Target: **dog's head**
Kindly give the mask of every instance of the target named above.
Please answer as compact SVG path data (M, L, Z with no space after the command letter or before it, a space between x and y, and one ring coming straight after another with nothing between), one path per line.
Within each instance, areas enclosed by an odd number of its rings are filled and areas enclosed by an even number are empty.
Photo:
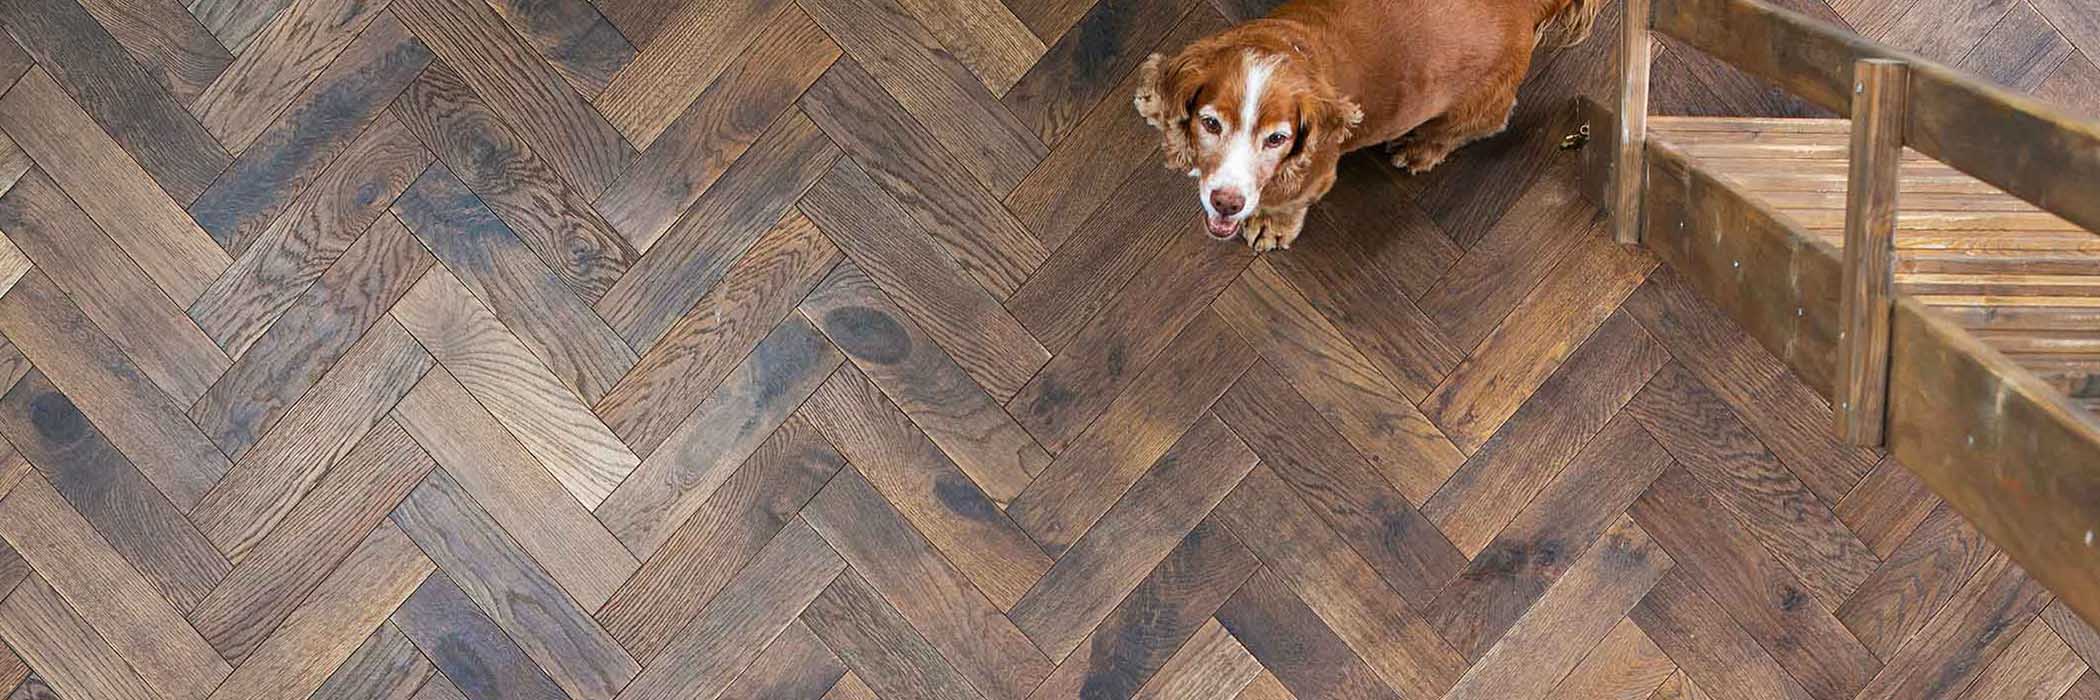
M1220 37L1190 46L1171 59L1155 53L1141 66L1135 104L1140 114L1162 133L1167 167L1200 178L1199 201L1208 217L1207 233L1221 239L1233 238L1242 222L1262 205L1264 192L1289 191L1306 175L1316 155L1327 149L1338 149L1362 118L1361 109L1308 69L1307 62L1290 51L1270 51Z

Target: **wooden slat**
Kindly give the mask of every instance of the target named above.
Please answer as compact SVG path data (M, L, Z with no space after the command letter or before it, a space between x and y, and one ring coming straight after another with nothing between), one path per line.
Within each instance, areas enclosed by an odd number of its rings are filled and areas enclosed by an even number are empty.
M417 700L513 700L565 700L570 697L491 620L443 571L432 573L391 617L396 626L418 647L439 671L416 696Z
M495 0L490 6L586 99L594 98L604 90L614 75L636 56L636 50L611 22L597 11L589 0L557 0L553 2L536 2L532 0Z
M40 686L47 682L76 697L121 700L154 700L160 696L79 616L41 576L33 576L12 589L13 593L0 602L0 634L8 638L10 646L39 668L39 675L32 676L9 696L37 700ZM44 697L56 698L54 692Z
M901 5L945 48L946 52L976 75L990 94L997 95L1007 92L1045 53L1044 43L999 0L899 0Z
M2089 671L2085 663L2046 624L2030 623L2017 639L1977 677L1964 697L1970 700L2008 700L2025 697L2059 697Z
M1676 671L1676 665L1631 619L1619 622L1559 684L1555 691L1559 696L1579 700L1644 700Z
M1807 700L1812 697L1746 632L1729 618L1728 612L1691 581L1684 570L1675 570L1661 579L1629 616L1687 675L1703 679L1706 685L1724 690L1726 699L1780 698L1786 700Z
M611 77L603 92L592 97L595 107L640 150L647 153L661 134L731 67L740 56L749 56L748 46L759 45L761 34L748 31L753 26L780 26L778 22L795 4L778 0L713 0L683 3L664 15L659 37L650 39L634 59Z
M859 575L849 570L839 576L805 611L802 620L835 652L868 691L867 696L923 698L927 700L975 700L983 697L933 648Z
M1907 95L1910 72L1903 62L1863 59L1855 64L1855 82L1852 101L1853 127L1843 252L1845 270L1839 315L1845 330L1841 331L1835 386L1835 429L1843 439L1856 444L1872 446L1882 443L1886 409L1890 303L1894 274L1894 230L1897 225L1898 165L1903 146L1902 124L1908 119Z
M1857 695L1865 700L1884 700L1955 694L1972 682L1993 660L2014 643L2025 626L2038 623L2036 616L2049 601L2050 593L2001 554L1990 559L1955 595L1952 601L1891 658L1881 674Z
M1262 670L1262 664L1223 625L1213 621L1206 624L1180 648L1134 697L1138 700L1166 700L1171 698L1222 697L1233 696L1253 681Z
M2095 205L2090 192L2069 184L2100 179L2100 129L2087 116L2069 112L2054 104L1993 86L1943 66L1926 64L1914 69L1910 99L1913 106L1904 129L1905 140L1913 147L2090 230L2100 230L2100 207Z
M308 699L366 638L366 631L382 623L416 588L433 569L433 563L396 527L386 524L370 532L350 555L241 664L236 672L214 691L212 697L299 700Z
M1652 57L1650 0L1628 0L1623 9L1618 49L1619 75L1615 129L1609 142L1612 148L1612 175L1607 195L1611 214L1613 238L1620 243L1635 244L1640 242L1646 149Z
M149 0L142 2L121 2L113 0L88 0L81 3L129 54L142 70L166 88L178 102L188 104L226 69L234 58L178 0Z
M1294 694L1310 698L1328 697L1378 700L1399 698L1327 625L1276 576L1265 569L1256 572L1239 591L1220 608L1217 619L1225 631L1242 644ZM1441 686L1409 691L1427 697L1440 695Z
M435 670L430 663L399 630L392 622L384 622L312 693L313 700L413 700L415 692L431 677Z
M201 123L230 151L238 154L246 149L296 96L383 13L385 3L364 3L357 0L303 0L292 4L249 40L236 60L190 104Z
M1100 104L1113 107L1134 90L1123 90L1128 75L1188 16L1213 14L1192 0L1174 0L1167 2L1134 2L1121 0L1093 3L1073 27L1057 36L1056 42L1006 90L999 90L1002 104L1033 131L1044 144L1056 144Z
M1070 167L1084 173L1095 189L1073 192L1060 181L1039 193L1047 204L1031 205L1031 190L1018 191L1009 201L1043 241L1059 247L1007 302L1018 320L1049 348L1061 348L1082 330L1097 311L1113 301L1118 291L1154 257L1172 236L1185 235L1198 223L1194 215L1178 211L1195 192L1185 176L1152 166L1157 144L1147 143L1131 150L1148 149L1145 164L1126 164L1130 175L1119 184L1094 179L1106 165L1089 161ZM1086 197L1094 199L1083 205L1072 204ZM1118 206L1101 206L1107 201L1117 202Z
M1883 564L1835 614L1863 644L1882 658L1890 658L1954 596L1958 588L1998 551L1948 506L1940 505L1888 556Z

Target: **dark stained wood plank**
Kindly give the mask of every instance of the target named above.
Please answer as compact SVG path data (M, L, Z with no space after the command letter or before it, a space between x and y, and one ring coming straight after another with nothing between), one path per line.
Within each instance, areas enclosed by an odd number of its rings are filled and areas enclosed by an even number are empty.
M570 189L451 69L439 64L430 68L397 99L393 111L416 137L433 148L438 158L572 290L586 302L596 301L628 268L637 254L593 210L587 198Z
M393 210L435 256L489 307L562 382L589 403L597 400L634 364L636 356L607 323L586 304L447 168L433 164L394 204Z
M565 180L586 197L597 197L635 154L635 150L550 67L539 58L534 48L505 25L497 11L487 3L464 0L402 0L389 8L446 65L452 67L473 91L490 101L490 108L520 132L521 138Z
M307 700L328 679L328 675L350 658L366 638L366 631L380 625L419 585L435 566L399 528L389 523L372 530L329 577L323 580L268 638L264 639L214 693L214 697L265 700Z
M588 101L602 92L615 74L636 56L636 50L611 22L587 0L496 0L489 5Z
M1718 691L1713 697L1723 700L1748 700L1770 698L1806 700L1812 697L1752 638L1730 619L1728 612L1690 581L1684 569L1665 575L1628 616L1687 674L1702 680L1703 687Z
M595 510L598 518L629 548L645 555L658 549L735 471L844 361L844 357L807 321L798 315L788 317L739 362L698 408Z
M0 646L0 687L18 687L24 685L32 672L23 661L13 652ZM9 582L5 589L12 592L15 582ZM0 601L4 601L4 597L0 597Z
M611 635L646 665L652 664L676 632L771 540L846 462L803 418L791 417L659 547L596 614Z
M1257 571L1217 612L1217 620L1295 695L1308 698L1365 699L1376 700L1399 697L1307 606L1274 574L1265 569ZM1440 695L1440 688L1422 691L1419 698Z
M1656 264L1655 258L1600 238L1587 238L1587 243L1562 261L1509 314L1423 403L1423 410L1463 451L1474 452L1488 440L1569 353L1604 322L1613 308L1635 289Z
M1487 337L1512 309L1570 253L1584 249L1583 241L1599 237L1597 208L1582 198L1574 182L1577 163L1567 159L1555 159L1547 172L1459 257L1420 295L1421 310L1449 335L1451 346L1470 349Z
M1065 176L1091 185L1060 183L1044 184L1043 194L1051 203L1031 226L1045 242L1060 246L1007 302L1017 319L1048 347L1061 348L1083 329L1096 312L1114 300L1117 292L1174 236L1187 235L1199 220L1186 212L1178 214L1194 191L1185 176L1162 169L1139 167L1120 186L1092 171ZM1092 194L1098 200L1081 206L1072 203ZM1115 200L1116 206L1100 206L1100 200ZM1029 202L1016 202L1016 206L1029 207ZM1098 191L1076 191L1084 186Z
M1814 493L1779 462L1714 394L1678 364L1662 370L1627 407L1673 456L1711 489L1716 500L1734 514L1789 569L1800 578L1802 585L1827 609L1841 604L1870 576L1878 560Z
M7 16L7 31L137 162L179 205L192 202L231 161L231 157L195 119L167 91L126 55L120 44L79 4L65 0L9 0L0 6L0 16Z
M1424 605L1466 565L1466 559L1373 467L1347 445L1274 370L1258 365L1216 404L1215 413L1258 453L1276 478L1291 485L1328 526L1353 545L1402 599L1414 605Z
M1496 434L1478 449L1424 505L1422 511L1466 556L1477 557L1519 510L1613 420L1647 381L1670 360L1668 353L1626 316L1615 313L1531 394Z
M1316 410L1414 504L1423 504L1466 459L1355 346L1301 294L1271 266L1259 260L1217 298L1213 308L1308 400Z
M646 248L678 220L754 143L841 54L836 44L791 3L778 3L783 9L741 54L722 57L726 64L710 83L696 84L690 100L667 108L662 129L645 139L629 134L645 150L594 204L610 224L638 248ZM711 50L724 45L713 40L722 33L747 33L733 24L695 28L694 40ZM670 65L682 69L702 60L690 51L670 51L670 47L653 47L643 60L661 56L676 57ZM685 5L697 21L715 22L718 2L695 2ZM727 0L730 10L740 11L753 4L747 0Z
M855 265L848 263L837 266L798 308L947 455L1002 508L1023 492L1053 459L943 351Z
M392 419L383 419L358 444L336 462L261 541L241 551L237 564L188 617L201 635L225 658L244 659L302 598L350 554L361 533L369 532L436 465Z
M416 542L480 610L484 612L572 698L609 700L640 671L640 667L538 563L443 469L435 471L392 512L391 519Z
M52 684L77 697L119 700L153 700L159 697L95 631L75 613L42 576L31 576L0 601L0 634L7 638L11 647L39 670L11 692L9 700L57 700Z
M314 206L300 203L360 191L353 181L394 183L368 207L382 210L430 158L393 123L378 128L387 103L431 63L432 55L392 14L382 14L284 106L282 114L275 113L230 166L188 209L199 225L235 254L250 253L256 244L270 245L281 214ZM363 160L378 143L395 144L402 163L389 168ZM400 166L414 168L398 182L387 175ZM366 163L365 168L349 168L350 163Z
M1620 621L1554 689L1558 696L1578 700L1642 700L1676 672L1677 667L1633 621L1629 619Z
M817 227L792 209L788 215L758 238L724 273L718 282L641 354L633 369L594 406L596 412L637 454L645 457L655 450L765 336L778 325L842 257Z
M1935 509L1941 502L1918 477L1892 456L1888 456L1835 506L1836 515L1884 562Z
M2047 607L2040 618L2083 659L2089 664L2096 658L2100 658L2100 631L2095 630L2085 622L2063 601L2059 599Z
M2086 665L2047 624L2029 623L2023 632L1979 675L1963 697L1970 700L2016 700L2020 698L2042 698L2059 697L2070 689L2088 669Z
M843 367L812 396L802 412L888 502L1000 610L1008 610L1050 567L1052 562L1003 512L853 366Z
M779 119L688 209L682 220L657 238L631 241L644 254L629 271L594 307L634 347L647 349L719 282L734 261L771 227L775 226L803 191L829 171L839 152L799 111Z
M190 106L200 121L228 150L237 154L245 150L311 82L384 12L386 3L366 3L355 0L304 0L292 3L244 46L240 55ZM381 32L400 32L398 24Z
M803 622L795 620L773 640L753 663L719 696L731 698L804 698L813 700L821 697L838 683L847 672L843 664Z
M807 114L839 144L861 169L897 202L962 270L1001 300L1011 296L1049 253L1000 203L997 196L961 175L962 167L939 146L944 141L917 123L853 60L840 61L812 86L801 102Z
M145 261L145 275L178 305L189 305L231 262L225 251L219 248L102 129L65 94L45 70L32 70L0 99L0 114L15 145L42 166L41 171L70 195L77 206L135 260ZM19 181L24 173L17 173L11 180Z
M1512 628L1478 660L1445 696L1452 699L1481 698L1546 697L1564 676L1639 602L1674 563L1656 541L1622 514Z
M1211 12L1195 0L1150 1L1140 0L1115 0L1093 3L1073 27L1058 36L1055 44L1002 95L1000 102L1046 144L1057 144L1099 104L1116 104L1133 91L1117 91L1125 79L1193 8L1206 15Z
M1196 526L1075 648L1030 697L1042 699L1069 697L1099 697L1108 700L1127 700L1135 695L1199 629L1210 623L1210 616L1259 567L1259 561L1222 526L1208 519Z
M2093 700L2100 697L2100 672L2089 671L2057 700Z
M439 671L417 696L418 700L447 700L455 697L476 700L565 700L570 697L500 628L442 571L431 574L390 618Z
M1009 616L1037 645L1059 660L1068 656L1123 597L1139 586L1145 573L1193 530L1257 462L1254 453L1213 416L1206 416L1188 431L1057 562L1036 586L1013 607Z
M1425 616L1454 648L1469 659L1479 659L1574 563L1670 463L1668 455L1628 416L1613 420L1516 514L1514 518L1424 610Z
M0 398L0 433L45 480L91 523L116 552L132 564L176 610L186 612L194 608L231 567L180 511L129 463L86 416L39 371L32 370Z
M312 694L313 700L411 700L418 689L434 672L434 668L392 622L384 622Z
M446 482L478 502L473 523L500 523L505 536L502 552L517 548L519 559L490 559L484 551L459 552L477 562L499 564L532 561L530 582L551 581L547 586L586 609L596 609L639 565L634 556L541 466L442 366L429 374L396 405L393 416L447 474ZM479 595L477 584L443 558L439 561L469 593ZM511 624L499 611L490 610L507 629ZM494 547L493 541L478 544Z
M1727 511L1698 479L1683 470L1666 471L1633 506L1629 513L1672 554L1683 577L1709 594L1811 694L1820 697L1848 697L1858 692L1881 666L1878 659L1805 591L1800 581L1777 562Z
M34 59L11 38L0 36L0 55L0 82L5 82L11 85L35 65Z
M36 365L123 454L179 508L191 509L230 467L224 455L183 416L183 408L173 403L72 303L42 271L30 270L0 301L0 327L15 348Z
M126 50L141 69L167 89L176 102L188 104L223 72L234 58L179 0L148 0L141 2L118 2L111 0L88 0L80 3Z
M751 46L765 46L760 37L767 35L779 36L782 26L810 25L806 15L797 21L793 3L779 0L710 0L682 3L662 16L661 36L650 38L639 54L611 78L602 93L593 96L594 107L639 149L647 153L662 133L708 89L720 83L734 61L752 55ZM755 33L752 27L769 28Z
M190 418L230 456L238 460L264 438L309 388L358 342L434 263L428 252L394 220L388 219L372 227L305 290L189 411Z
M1062 556L1103 513L1163 455L1258 358L1214 313L1205 312L1189 324L1107 409L1007 509L1008 514L1051 556Z
M1251 683L1262 671L1261 663L1220 624L1213 621L1207 623L1171 657L1135 697L1139 700L1166 700L1171 698L1222 697L1232 696Z
M1265 585L1288 586L1298 599L1322 620L1322 634L1334 635L1389 685L1410 697L1436 697L1452 686L1466 666L1466 660L1452 650L1391 585L1381 585L1379 574L1354 550L1348 533L1339 533L1322 523L1315 504L1300 498L1290 485L1273 471L1271 462L1256 468L1220 506L1216 518L1264 562L1266 574L1257 574L1239 594ZM1276 643L1276 635L1304 637L1310 633L1291 624L1275 630L1235 622L1227 613L1234 605L1228 602L1218 617L1299 695L1307 693L1292 676L1312 669L1284 669L1265 655L1263 641L1248 637L1250 631ZM1339 660L1315 656L1324 665Z
M1303 257L1302 268L1331 264L1337 269L1320 276L1309 269L1301 270L1309 279L1346 279L1367 277L1413 299L1420 299L1459 259L1464 250L1414 202L1415 193L1399 180L1401 176L1374 149L1343 160L1339 166L1339 178L1333 190L1315 204L1310 220L1320 227L1313 235L1333 241L1312 248L1310 255L1275 256L1280 261ZM1451 343L1456 349L1471 347L1472 343ZM1365 267L1379 268L1374 271L1356 269Z
M1998 550L1950 507L1941 503L1891 553L1870 578L1835 613L1862 643L1883 659L1891 658L1917 631L1921 629Z
M797 624L797 617L846 567L846 563L809 524L798 519L790 523L682 629L653 663L619 694L621 698L710 700L720 696L773 639Z
M965 63L940 46L939 41L894 0L809 0L800 4L847 52L869 69L874 80L930 131L946 135L939 143L990 192L1001 194L1011 191L1046 152L1044 145L1004 108Z
M998 0L900 0L900 5L957 60L970 70L992 95L1004 94L1046 53L1044 43Z
M926 700L975 700L983 697L880 596L859 574L849 570L839 576L806 610L801 619L839 657L858 680L871 690L870 697L922 698Z
M231 672L229 667L120 555L43 479L34 475L23 478L0 503L0 535L66 600L68 605L150 686L177 697L203 698ZM44 667L34 650L17 648L31 655L27 660L35 667Z
M1132 379L1252 261L1252 253L1242 247L1217 245L1201 236L1184 235L1171 238L1159 254L1137 272L1136 278L1102 307L1006 406L1052 452L1063 451L1129 384Z
M0 199L0 230L60 287L79 307L153 382L177 402L194 401L229 364L218 349L127 253L102 231L41 168L35 168Z
M191 14L229 50L236 54L292 0L192 0L187 4Z
M325 170L310 177L312 184L294 199L283 200L283 213L256 232L242 254L188 309L208 335L232 356L242 356L357 240L375 230L402 227L386 210L432 160L430 154L391 116L383 116ZM255 168L258 181L275 168Z
M881 595L972 685L991 698L1021 698L1050 672L1053 664L999 611L1011 605L998 608L930 543L855 469L845 469L804 508L804 516L870 586Z
M693 4L679 0L592 0L599 11L636 46L644 48L661 32L673 13Z
M929 229L916 224L906 209L878 186L868 173L849 160L842 160L806 194L798 208L815 223L908 314L996 399L1008 400L1049 358L1049 354L999 303L999 298L972 280L966 265L947 254Z
M9 137L4 132L0 132L0 194L11 188L34 164L29 155L24 151ZM10 42L0 46L12 46Z
M1989 664L2016 641L2020 633L2051 600L2051 594L2001 553L1990 558L1955 594L1952 600L1889 659L1883 670L1857 697L1867 700L1953 696L1971 683Z
M1953 66L2022 92L2032 92L2058 67L2078 50L2034 4L2022 2L2014 4L1998 23L1979 39L1977 44ZM2042 0L2045 6L2059 4Z

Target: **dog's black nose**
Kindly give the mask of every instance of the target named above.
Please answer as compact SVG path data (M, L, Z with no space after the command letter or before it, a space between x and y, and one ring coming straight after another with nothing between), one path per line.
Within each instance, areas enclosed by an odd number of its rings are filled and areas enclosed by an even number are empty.
M1213 192L1210 196L1211 203L1217 215L1229 217L1238 214L1244 206L1246 198L1237 192L1226 190L1219 190Z

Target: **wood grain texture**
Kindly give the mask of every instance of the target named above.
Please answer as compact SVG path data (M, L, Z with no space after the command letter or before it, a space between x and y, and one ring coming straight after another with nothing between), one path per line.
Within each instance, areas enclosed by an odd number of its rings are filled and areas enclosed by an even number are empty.
M93 630L41 576L32 576L13 589L13 593L0 602L0 633L5 635L11 647L39 669L38 675L28 677L9 697L27 700L57 697L54 686L73 696L122 700L152 700L160 696Z
M908 697L935 700L971 700L983 697L933 648L859 575L849 570L841 574L804 612L802 619L842 661L873 697Z
M723 692L721 697L742 698L820 698L839 683L848 672L844 665L805 624L798 620L793 622L762 651L758 659Z
M1109 97L1127 95L1133 91L1117 89L1137 66L1195 7L1199 13L1210 14L1209 10L1190 0L1167 2L1118 1L1093 3L1073 27L1058 35L1055 43L1006 90L1001 91L1001 103L1046 144L1056 144L1086 118L1088 111Z
M386 3L365 3L354 0L303 0L292 3L251 39L237 59L190 104L202 125L233 153L243 152L306 87L385 11Z
M2003 553L1992 557L1955 594L1948 604L1888 661L1883 671L1861 691L1859 697L1874 699L1920 697L1957 693L1972 682L1989 664L2018 639L2020 633L2049 602L2051 595L2038 583L2017 568Z
M1265 570L1259 570L1219 610L1217 620L1230 637L1245 646L1262 667L1270 670L1295 695L1312 698L1343 698L1377 700L1400 697L1346 645L1279 578ZM1439 694L1439 690L1417 690L1425 697Z
M542 58L568 81L575 91L588 100L600 94L614 75L635 57L636 50L611 22L587 0L557 0L553 2L537 2L533 0L499 0L490 4L516 32L537 50Z
M1726 611L1678 569L1664 576L1628 616L1689 676L1704 679L1701 686L1718 692L1717 698L1778 698L1804 700L1812 697L1746 632L1730 619Z
M430 575L390 618L440 672L416 695L416 700L493 700L497 698L527 700L561 700L570 697L499 627L441 570Z
M1574 163L1556 159L1535 185L1468 248L1420 296L1422 311L1450 336L1452 345L1466 349L1478 344L1541 281L1569 254L1583 249L1584 242L1597 234L1596 211L1573 187Z
M143 71L166 89L177 102L187 104L224 72L234 57L178 0L154 0L146 2L111 2L107 0L90 0L81 4L127 52Z
M900 0L900 4L935 38L946 51L970 70L992 95L1006 93L1045 53L1044 43L999 0Z
M665 13L658 37L651 38L634 59L610 78L602 93L593 96L594 107L640 151L651 151L657 138L740 58L761 39L746 29L754 25L794 27L792 21L784 25L778 19L792 14L794 3L777 0L716 0L705 2L684 3Z
M1972 683L1964 697L1976 700L2059 697L2077 683L2081 675L2090 672L2085 663L2045 624L2031 623Z
M1643 700L1678 670L1675 664L1630 618L1620 621L1559 684L1555 691L1561 696L1577 700Z
M1205 624L1182 648L1177 651L1135 697L1144 700L1189 697L1224 697L1233 695L1250 683L1262 670L1261 663L1219 623L1213 621Z
M415 692L436 672L434 668L392 622L383 622L311 695L316 700L413 700Z
M435 567L399 528L386 524L372 530L343 561L270 636L264 639L228 679L213 692L213 697L304 700L319 690L332 671L350 657L366 639L367 631L384 622Z
M0 15L8 16L7 31L98 124L180 205L192 202L231 161L231 157L173 96L127 56L123 47L79 4L62 0L10 0L0 7Z
M1941 505L1933 509L1921 524L1897 546L1868 580L1835 613L1861 642L1883 659L1890 658L1947 603L1952 600L1964 581L1974 575L1998 550L1948 506Z
M255 33L261 29L292 0L194 0L187 4L191 14L231 52L238 54Z
M1846 441L1867 446L1880 445L1885 427L1890 333L1890 295L1894 292L1895 236L1904 124L1908 118L1908 68L1903 62L1862 60L1854 62L1855 84L1851 113L1853 126L1847 194L1844 254L1845 273L1839 313L1844 329L1840 337L1838 368L1835 380L1836 430Z
M1007 302L1019 320L1049 348L1063 348L1153 258L1173 235L1185 235L1196 220L1190 215L1162 215L1188 200L1194 190L1180 174L1149 167L1137 167L1119 185L1093 179L1105 165L1091 162L1070 167L1085 174L1095 191L1076 191L1060 181L1055 189L1017 191L1009 201L1043 241L1058 248ZM1103 206L1105 200L1127 202L1130 206ZM1049 202L1036 205L1024 197L1040 197ZM1090 195L1095 201L1077 204Z

